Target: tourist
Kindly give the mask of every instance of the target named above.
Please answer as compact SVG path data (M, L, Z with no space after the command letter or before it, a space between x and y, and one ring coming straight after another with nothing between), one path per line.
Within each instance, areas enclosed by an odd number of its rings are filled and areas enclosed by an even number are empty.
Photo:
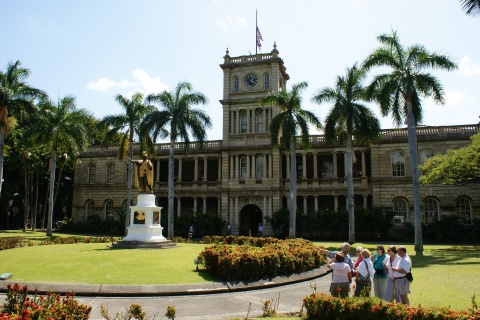
M262 223L259 223L258 230L256 231L258 231L257 235L259 236L257 237L262 237L263 233L263 227Z
M374 295L378 298L383 299L384 298L387 279L386 271L383 263L386 257L384 246L380 245L376 249L376 253L372 256L373 266L375 273L373 279Z
M410 257L406 254L406 247L400 246L397 251L397 253L400 258L397 264L396 264L391 268L394 272L395 284L395 289L399 294L401 298L401 302L406 305L409 305L409 300L408 295L410 292L410 282L407 278L407 273L411 272L412 264Z
M343 261L346 259L343 253L336 253L334 257L327 266L328 268L333 270L332 282L330 288L331 295L335 297L348 298L350 284L352 280L351 275L351 269L349 265Z
M228 224L227 227L227 236L230 235L231 235L231 224Z
M388 302L392 302L395 295L396 302L399 303L401 302L401 297L395 289L395 282L394 273L392 269L393 266L398 264L401 258L397 254L397 250L395 246L388 246L387 253L388 257L384 259L383 263L387 272L387 278L385 290L383 299Z
M357 259L354 264L352 271L357 268L360 263L363 259L361 255L361 253L363 249L363 247L359 246L357 247L355 252L356 252Z
M194 230L194 225L192 224L189 229L188 237L191 239L193 238Z
M344 257L344 262L348 264L351 270L353 271L353 263L351 258L349 254L350 248L350 244L346 242L342 244L341 251L343 253ZM338 251L331 251L323 249L319 249L319 251L327 255L328 258L333 259L335 256L337 252Z
M374 273L373 265L371 259L370 260L371 254L368 249L362 249L361 256L364 260L359 264L358 268L354 270L356 277L356 281L355 296L359 297L360 296L370 296L371 284L371 277L373 277ZM367 278L367 283L362 283L362 278Z
M282 223L279 228L279 235L280 239L284 239L285 238L284 235L284 227Z

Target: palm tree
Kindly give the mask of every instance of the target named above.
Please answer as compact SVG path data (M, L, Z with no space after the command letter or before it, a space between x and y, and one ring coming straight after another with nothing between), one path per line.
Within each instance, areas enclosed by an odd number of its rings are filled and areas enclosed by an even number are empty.
M367 96L375 100L380 104L381 113L384 117L391 113L398 127L405 118L408 128L408 140L412 173L414 205L415 251L423 251L421 223L418 159L416 125L422 122L422 114L421 97L431 97L436 103L444 104L444 93L442 85L437 78L424 70L429 68L436 69L454 70L458 67L448 56L429 52L424 46L416 44L405 48L401 43L396 32L392 30L392 34L383 34L377 37L382 46L369 55L362 65L367 71L375 66L391 68L391 72L374 76L371 84L367 88Z
M346 137L347 183L347 193L349 220L349 243L355 243L355 231L354 208L353 166L352 147L353 135L358 142L360 139L369 140L377 136L380 131L380 125L378 120L372 112L365 105L360 102L365 99L365 91L363 87L363 81L365 77L365 72L354 64L352 68L347 68L345 76L338 76L335 84L335 88L326 87L319 90L312 100L317 103L331 102L333 105L329 112L325 121L324 131L327 142L331 143L335 141L339 134L344 134Z
M474 17L479 16L480 16L480 0L461 0L461 5L466 14Z
M296 162L296 135L300 133L300 147L305 149L309 148L310 143L309 136L309 123L313 124L316 128L321 128L321 122L312 112L302 109L301 104L302 102L301 91L309 85L305 82L301 82L293 85L291 91L287 91L284 87L279 91L270 93L260 100L261 106L276 104L279 109L279 113L272 118L269 129L271 140L271 146L274 148L282 148L290 150L290 215L289 238L296 238L296 199L297 195L296 188L297 181Z
M49 207L48 215L47 236L52 236L52 226L54 203L54 197L55 175L57 158L59 151L62 155L64 150L75 149L77 153L85 150L89 142L89 136L87 128L85 124L90 116L86 110L77 108L75 98L71 96L66 96L56 103L47 98L42 98L38 105L41 111L39 114L38 125L38 129L42 134L44 142L48 144L51 150L50 164Z
M123 160L128 146L129 159L133 159L133 147L135 135L138 138L142 148L145 146L153 153L153 143L149 136L140 134L140 125L145 116L154 110L154 107L143 103L145 97L140 93L136 93L129 99L119 94L114 98L124 110L126 113L106 116L99 123L99 127L108 127L109 129L106 134L105 141L111 141L117 139L120 132L120 140L119 158ZM131 161L128 161L127 202L127 206L131 206L132 188L133 165ZM125 226L125 234L129 225L129 215L126 211Z
M162 109L153 112L146 116L142 125L145 132L151 132L154 141L158 138L170 138L169 168L168 166L168 238L173 238L174 233L174 145L177 139L183 139L185 151L188 147L190 142L189 131L191 131L192 136L202 145L207 136L206 129L212 126L211 120L205 111L198 109L192 109L192 106L201 104L205 105L208 101L207 97L201 92L193 91L192 85L187 82L180 82L172 92L163 91L157 94L151 94L147 96L146 101L160 104Z
M15 115L25 109L33 108L32 99L46 96L45 92L30 86L25 82L26 78L31 74L29 70L21 67L21 63L17 60L15 63L9 62L5 72L0 71L0 153L0 196L3 182L4 144L4 140L6 136L7 122L9 112Z

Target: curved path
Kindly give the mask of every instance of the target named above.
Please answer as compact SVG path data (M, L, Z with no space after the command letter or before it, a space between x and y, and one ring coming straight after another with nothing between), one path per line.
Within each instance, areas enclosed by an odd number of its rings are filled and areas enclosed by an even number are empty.
M93 307L90 319L94 320L101 319L100 309L102 305L108 310L111 317L120 312L125 313L125 309L132 304L140 304L147 313L149 320L157 313L157 319L163 319L168 305L174 305L177 311L177 319L214 320L220 320L236 318L254 317L262 314L262 300L279 300L278 312L284 313L300 311L304 297L312 293L312 286L316 286L317 292L328 292L331 276L325 276L328 269L324 266L318 269L305 273L288 277L277 277L268 281L260 281L252 283L223 283L153 286L84 285L33 283L20 283L23 285L27 284L32 288L36 287L41 291L47 291L51 290L57 293L62 293L74 290L78 301ZM5 294L0 294L0 304L5 300ZM6 283L1 287L3 292L6 287Z

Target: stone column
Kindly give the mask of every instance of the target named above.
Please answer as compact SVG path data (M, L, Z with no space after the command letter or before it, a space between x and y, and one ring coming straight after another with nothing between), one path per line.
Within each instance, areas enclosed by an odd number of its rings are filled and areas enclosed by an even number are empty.
M202 197L203 201L202 207L202 211L205 215L207 208L207 206L206 197Z
M344 175L346 178L347 174L347 169L348 171L347 164L347 156L346 152L343 153L344 157Z
M314 177L312 178L317 179L318 179L318 165L317 161L318 161L317 157L317 153L315 153L313 154L314 170Z
M246 155L246 174L245 179L249 179L250 177L250 155Z
M221 175L222 161L221 162L222 158L220 157L217 158L218 160L217 159L218 163L218 176L217 181L219 181L220 183L221 179Z
M160 180L160 159L157 159L156 164L156 175L155 175L156 177L155 182L159 182Z
M368 195L363 195L363 205L364 209L367 209L368 203Z
M307 196L303 196L303 210L304 214L307 214L308 212L308 207Z
M235 130L238 135L240 132L240 127L239 129L240 121L239 122L240 113L238 109L236 112L236 130Z
M286 154L286 178L289 179L290 177L290 155L288 154Z
M238 226L239 222L239 218L238 205L239 200L238 197L235 197L235 222Z
M252 110L248 109L245 111L247 112L246 117L247 124L246 129L246 133L250 133L250 119L251 119L250 115L251 111Z
M204 173L203 171L204 177L204 181L206 182L208 181L207 174L208 173L207 170L207 166L208 160L206 159L208 159L205 155L204 160Z
M198 157L195 157L194 164L194 181L198 181Z
M273 217L273 197L269 197L269 217Z
M234 126L235 122L234 121L235 117L235 113L234 111L230 111L230 118L231 116L230 125L230 133L233 134L235 133L235 124Z
M267 178L267 156L265 153L263 156L263 174L262 178Z
M314 210L316 214L319 210L318 195L315 195L314 198Z
M272 178L273 176L273 166L272 162L273 154L270 154L269 157L269 178Z
M367 177L366 160L365 150L362 150L361 158L362 164L362 177Z
M266 108L263 108L263 132L267 132L267 123L266 112Z
M230 156L229 159L230 157L230 179L233 179L234 177L234 163L235 159L234 156Z
M252 156L252 178L255 179L256 179L256 156L254 153Z
M221 217L221 197L218 197L217 200L217 213L218 217Z
M303 153L302 158L302 179L306 179L307 177L307 168L306 164L307 162L306 153Z
M181 198L179 198L181 197L177 198L177 217L180 217L181 215Z
M263 198L263 217L262 221L266 215L267 216L268 216L267 211L267 198L265 195Z
M194 202L194 206L193 211L194 209L194 214L198 213L197 212L197 198L195 197L193 198Z
M333 155L333 176L335 179L338 178L337 167L338 166L337 163L337 154L334 150Z
M334 211L337 212L338 212L338 196L334 196Z
M182 158L180 158L178 159L179 163L178 176L178 182L181 182L182 180Z
M235 178L238 179L240 178L239 169L240 166L239 161L239 157L237 154L235 157L235 168L236 166L235 174Z
M229 197L229 223L233 223L234 204L234 202L233 197Z

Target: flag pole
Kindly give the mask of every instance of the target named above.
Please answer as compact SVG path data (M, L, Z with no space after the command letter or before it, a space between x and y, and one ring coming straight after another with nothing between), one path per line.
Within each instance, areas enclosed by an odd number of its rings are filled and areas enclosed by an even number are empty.
M258 40L257 39L258 21L257 23L258 19L258 9L256 9L256 21L255 36L255 41L256 55L257 53L258 48L257 44Z

